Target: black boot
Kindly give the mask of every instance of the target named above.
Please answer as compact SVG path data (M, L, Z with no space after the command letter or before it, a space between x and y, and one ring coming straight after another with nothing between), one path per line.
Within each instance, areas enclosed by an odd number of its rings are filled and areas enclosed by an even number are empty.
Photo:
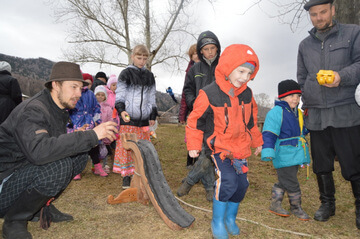
M333 178L332 173L329 173L325 174L317 174L317 178L320 195L321 206L320 207L316 212L314 216L314 219L318 221L325 221L329 220L330 216L334 216L335 214L335 187Z
M73 216L69 214L61 212L51 203L47 207L47 208L51 222L57 223L58 222L71 221L73 220ZM41 210L39 210L34 216L31 221L32 222L36 222L40 220L40 218ZM55 201L61 194L62 194L64 190L61 190L54 198Z
M360 228L360 180L356 180L358 181L351 181L352 191L353 189L353 194L355 198L355 204L356 208L355 210L356 218L356 226L359 230Z
M60 211L51 203L48 207L49 207L50 216L51 218L51 222L57 223L58 222L71 221L73 220L73 216L69 214L65 213L64 213ZM31 221L34 222L36 222L40 220L40 211L34 215L34 216Z
M27 190L22 193L19 198L10 208L6 213L4 217L4 221L2 230L3 238L10 239L19 239L17 238L25 239L29 239L33 238L27 229L27 225L28 221L32 219L34 214L42 208L51 197L45 196L40 193L35 189L30 189L32 190Z

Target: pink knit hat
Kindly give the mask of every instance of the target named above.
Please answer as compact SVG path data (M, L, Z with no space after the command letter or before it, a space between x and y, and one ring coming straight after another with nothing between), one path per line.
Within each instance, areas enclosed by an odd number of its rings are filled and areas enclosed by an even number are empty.
M111 74L113 75L110 75L109 80L108 78L107 85L108 89L110 89L110 87L112 84L117 82L117 76L115 74Z

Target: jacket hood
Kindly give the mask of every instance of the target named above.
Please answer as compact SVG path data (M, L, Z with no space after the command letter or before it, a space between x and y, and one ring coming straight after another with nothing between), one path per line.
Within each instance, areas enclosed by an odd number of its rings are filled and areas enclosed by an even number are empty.
M252 48L246 45L240 44L234 44L227 47L222 54L219 59L218 65L215 70L215 79L217 84L218 84L222 91L231 96L236 96L246 89L247 83L243 84L240 88L236 88L232 85L228 79L228 77L233 70L246 62L255 62L256 66L254 71L250 77L251 81L255 77L259 69L259 62L258 58L256 54Z
M200 51L201 51L202 41L205 38L209 38L214 40L217 47L218 48L217 53L217 60L219 57L221 52L221 48L220 43L217 37L213 32L209 31L203 31L199 36L197 42L197 48L196 48L198 56L200 60L200 61L205 62L205 58L204 60L203 56Z

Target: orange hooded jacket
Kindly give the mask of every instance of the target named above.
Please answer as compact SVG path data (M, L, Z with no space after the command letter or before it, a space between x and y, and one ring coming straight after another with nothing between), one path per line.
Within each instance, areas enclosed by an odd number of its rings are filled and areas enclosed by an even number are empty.
M257 126L257 105L253 97L251 89L247 87L246 83L237 89L231 84L227 78L234 69L246 62L255 62L255 69L249 79L254 78L259 69L259 62L256 54L249 46L240 44L235 44L226 48L220 58L215 71L215 82L214 82L200 90L199 94L195 101L193 110L188 118L186 130L187 146L187 150L201 150L204 142L205 151L206 155L209 155L222 152L227 153L232 153L235 158L242 159L251 156L251 147L255 148L263 145L262 135Z

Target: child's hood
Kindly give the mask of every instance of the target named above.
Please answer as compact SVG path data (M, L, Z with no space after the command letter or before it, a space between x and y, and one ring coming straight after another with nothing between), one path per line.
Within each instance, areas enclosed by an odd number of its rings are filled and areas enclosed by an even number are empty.
M201 53L201 42L206 38L210 38L214 40L216 45L218 49L217 50L217 58L219 58L221 51L221 46L219 41L217 37L213 32L209 31L203 31L199 36L197 42L197 51L198 57L200 61L205 62L205 61L202 54Z
M246 45L240 44L234 44L227 47L223 52L220 57L219 62L215 70L216 82L225 93L229 94L230 91L235 91L235 95L240 94L246 88L247 84L245 84L239 88L235 88L228 79L228 77L233 70L239 66L247 62L255 62L256 66L254 71L250 77L251 81L255 77L259 69L259 62L258 58L256 54L252 48Z

